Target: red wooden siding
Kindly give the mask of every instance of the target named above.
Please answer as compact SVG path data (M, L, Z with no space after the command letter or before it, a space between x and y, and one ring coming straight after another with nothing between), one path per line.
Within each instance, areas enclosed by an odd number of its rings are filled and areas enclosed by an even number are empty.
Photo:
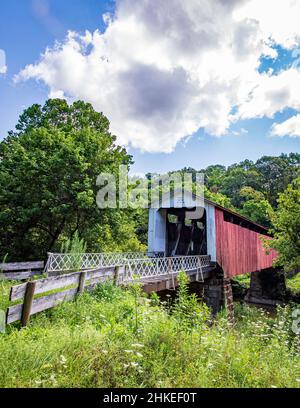
M221 209L215 208L216 222L216 240L217 262L223 268L225 276L229 277L241 274L252 272L271 267L273 259L277 256L276 251L271 251L269 255L267 255L260 239L262 235L256 232L232 223L224 221L223 211Z

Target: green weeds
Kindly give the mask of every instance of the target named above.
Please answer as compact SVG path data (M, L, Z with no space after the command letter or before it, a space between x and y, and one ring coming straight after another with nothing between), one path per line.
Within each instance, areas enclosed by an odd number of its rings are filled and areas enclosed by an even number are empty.
M176 300L166 308L155 294L148 298L142 294L138 286L125 289L115 286L110 282L98 286L94 292L81 294L75 302L67 302L57 307L32 317L28 327L21 329L11 324L6 334L0 335L0 387L300 387L300 339L291 330L291 306L278 308L276 317L272 317L259 309L237 304L235 310L237 323L235 329L229 329L224 311L219 314L214 322L210 322L208 309L187 292L187 280L184 274L179 275L180 286Z

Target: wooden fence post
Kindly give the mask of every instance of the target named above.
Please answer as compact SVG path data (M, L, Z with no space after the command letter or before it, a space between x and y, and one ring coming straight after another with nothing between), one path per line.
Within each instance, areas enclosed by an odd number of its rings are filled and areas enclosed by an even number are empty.
M24 327L26 326L28 322L30 317L31 311L34 295L36 283L36 281L29 281L31 282L27 282L26 290L24 298L23 308L22 311L21 326Z
M85 282L87 273L88 272L84 271L82 272L81 273L79 279L78 291L77 293L79 294L83 292L84 290Z
M115 266L114 271L114 276L113 281L114 279L114 283L117 287L119 281L120 267L121 266Z

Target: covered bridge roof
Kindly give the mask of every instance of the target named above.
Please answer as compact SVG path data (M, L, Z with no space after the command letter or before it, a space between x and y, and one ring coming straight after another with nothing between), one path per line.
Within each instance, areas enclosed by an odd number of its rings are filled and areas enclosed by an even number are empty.
M261 234L271 236L267 228L240 214L236 212L204 197L204 202L217 208L218 208L224 212L224 220L230 222L252 230ZM193 193L185 193L184 199L187 200L186 202L182 200L182 190L176 190L170 193L171 199L171 205L166 205L165 200L167 198L169 198L169 194L164 194L161 199L161 202L158 208L172 208L173 206L177 208L185 207L188 208L195 207L190 204L198 200L203 200L202 198ZM176 198L181 199L181 201L176 200Z

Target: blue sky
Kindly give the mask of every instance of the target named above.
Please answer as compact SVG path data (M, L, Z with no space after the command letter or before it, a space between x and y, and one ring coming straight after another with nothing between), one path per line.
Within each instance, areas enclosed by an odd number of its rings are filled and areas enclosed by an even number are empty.
M115 134L120 135L120 142L129 143L129 151L135 159L134 172L163 172L189 166L199 169L211 164L229 165L247 158L255 160L261 156L300 151L300 137L295 129L287 135L270 136L272 125L283 123L299 113L297 103L290 101L278 105L278 101L263 99L262 114L255 113L255 100L250 107L246 99L238 102L242 105L240 117L224 127L230 113L223 113L221 104L220 116L225 117L219 124L217 101L233 100L230 89L225 94L210 83L205 85L215 93L216 108L202 103L196 106L197 90L194 86L191 92L190 82L184 83L186 76L192 73L194 53L187 57L182 66L176 66L172 73L176 72L176 78L167 76L169 61L163 59L166 54L171 62L185 53L184 49L176 57L170 40L158 65L154 64L151 55L145 54L142 61L147 60L147 68L129 54L124 57L121 44L119 55L116 50L124 30L132 31L123 23L137 16L147 29L153 22L159 11L153 17L146 0L141 0L136 11L132 6L132 0L126 0L117 14L114 1L88 0L2 0L0 4L0 48L6 52L7 73L0 75L0 138L5 137L8 130L12 129L23 109L34 103L43 103L49 95L49 88L54 92L62 92L76 99L77 96L95 103L95 108L111 114ZM120 78L125 78L121 88L115 96L113 107L104 103L102 108L101 96L97 99L93 94L102 94L101 77L89 94L78 91L78 86L70 84L64 90L63 72L57 71L57 82L49 82L44 71L40 74L40 56L48 46L53 50L54 42L64 43L69 29L82 36L87 29L91 34L98 29L100 38L110 24L112 34L105 41L114 45L107 51L113 64L108 67L109 87L105 92L114 89L115 81L120 85ZM272 76L288 71L294 59L292 52L295 48L285 42L285 31L280 37L274 39L280 44L272 44L270 53L276 51L276 57L260 57L261 65L257 71L265 76L270 68L274 70ZM170 23L170 17L166 22L176 34L189 38L190 33L183 32L185 13L178 24L176 19ZM132 53L138 56L144 46L134 49L139 43L151 45L148 34L144 39L139 36L137 31L136 42L126 44L133 47ZM12 79L29 64L35 64L39 71L26 72L17 83ZM166 34L160 26L153 35L153 44L160 44ZM115 67L120 61L127 64L128 72L116 73ZM116 110L116 103L128 94L128 100ZM111 23L104 22L101 16L105 13L110 13ZM243 31L237 42L244 44L244 35ZM156 56L160 50L159 45L151 51ZM260 77L254 90L263 86ZM53 61L53 51L46 63L50 65ZM96 47L97 37L91 40L92 47ZM272 96L279 90L272 84ZM263 112L267 103L275 106ZM149 80L152 85L145 88L144 82ZM229 72L225 78L227 82L232 79ZM256 99L262 104L261 92ZM269 26L261 19L262 28ZM157 94L159 88L163 88L162 95ZM204 76L206 67L202 66L201 71ZM199 62L203 54L199 50ZM132 107L124 113L124 107ZM198 123L204 123L197 131ZM171 142L173 129L175 139ZM178 87L179 82L187 86ZM205 95L205 102L211 97ZM270 87L265 94L270 95ZM203 53L208 52L204 46ZM244 26L238 26L237 31ZM254 30L252 25L248 30ZM193 134L189 136L190 128ZM236 102L232 106L234 111Z
M0 115L1 119L0 128L0 138L4 137L7 131L14 127L18 117L24 108L34 103L43 103L47 98L48 92L47 87L41 83L37 84L33 81L15 85L12 78L27 64L38 59L47 46L51 46L56 41L63 40L68 30L75 30L84 31L88 28L94 30L98 28L104 29L104 24L100 15L112 9L114 3L110 1L88 0L52 0L48 2L51 12L58 24L49 24L37 13L34 1L30 0L10 0L0 2L0 14L1 18L0 31L0 49L5 50L8 73L4 76L0 76Z

